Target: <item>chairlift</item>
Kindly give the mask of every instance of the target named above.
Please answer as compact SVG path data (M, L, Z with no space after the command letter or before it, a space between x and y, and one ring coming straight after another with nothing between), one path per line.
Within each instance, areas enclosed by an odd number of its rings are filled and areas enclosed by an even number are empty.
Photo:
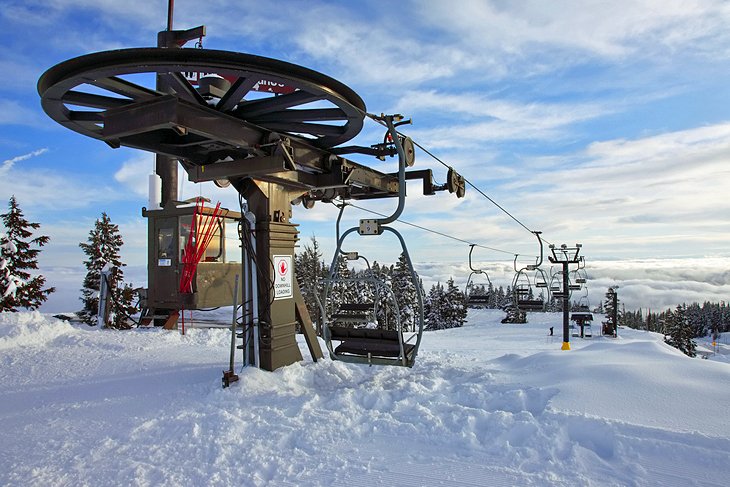
M575 270L571 271L571 281L575 283L576 285L580 286L587 283L587 276L584 269L585 267L585 260L583 256L581 256L579 261L578 266Z
M323 337L332 359L354 363L413 367L421 341L424 325L423 299L418 278L414 270L404 239L400 233L387 225L398 218L403 209L405 200L405 174L406 158L401 139L395 128L393 117L384 117L389 133L399 155L399 199L398 206L393 215L381 219L361 220L359 226L348 229L340 237L339 224L345 205L341 207L337 222L337 245L328 276L324 281L324 290L320 305L323 324ZM406 303L399 303L390 285L372 272L365 272L362 276L348 277L339 274L339 262L343 255L361 258L358 253L342 251L343 244L347 237L355 233L365 236L381 236L385 231L393 234L399 242L413 286L416 290L416 302L406 304L415 308L413 325L409 327L401 321L400 310ZM347 293L347 287L363 286L367 292ZM386 305L378 309L378 303Z
M540 248L540 252L539 256L536 260L536 264L523 267L519 269L517 267L517 261L518 255L516 255L514 260L515 276L513 280L512 289L514 296L514 303L519 311L540 311L544 310L545 304L543 300L539 298L531 297L532 293L532 284L528 274L530 272L539 270L542 263L543 246L539 231L534 233L538 240ZM544 273L540 273L544 283L546 281ZM535 280L537 283L537 276Z
M475 269L473 265L472 256L473 251L476 244L470 244L469 259L469 267L471 271L466 284L465 292L466 302L468 306L478 306L487 305L490 297L489 290L493 286L486 271L479 269ZM483 275L486 277L488 284L488 288L484 290L483 285L475 290L474 287L473 279L475 275Z
M590 312L590 305L588 297L588 290L586 286L583 285L584 293L579 299L577 305L577 312Z
M391 286L369 269L363 272L361 276L347 277L339 275L338 254L336 254L324 286L323 335L332 358L348 362L387 365L413 366L423 331L423 313L421 292L417 292L417 303L407 303L416 306L415 321L411 326L401 320L400 311L406 303L399 303ZM401 243L402 252L405 257L415 289L418 289L418 282L402 236L395 230L389 227L380 227L393 233ZM338 242L337 251L339 252L346 237L357 229L353 228L345 232ZM360 292L351 292L355 287Z

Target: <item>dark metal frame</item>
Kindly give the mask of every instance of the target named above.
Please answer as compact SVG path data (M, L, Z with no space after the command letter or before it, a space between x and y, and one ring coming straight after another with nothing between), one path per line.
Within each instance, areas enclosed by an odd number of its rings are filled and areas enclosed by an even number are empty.
M568 247L565 243L558 248L553 244L549 245L552 255L548 257L549 261L554 264L560 264L562 267L562 280L563 288L561 292L563 319L563 339L562 350L570 350L570 330L569 332L570 302L571 290L569 276L569 266L573 264L579 264L583 258L579 256L582 246L581 244L577 244L573 247Z

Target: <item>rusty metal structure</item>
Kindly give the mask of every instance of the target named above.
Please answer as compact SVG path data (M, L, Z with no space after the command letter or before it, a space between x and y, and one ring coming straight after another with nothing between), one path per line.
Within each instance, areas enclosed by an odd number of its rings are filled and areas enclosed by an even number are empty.
M402 197L405 193L405 180L421 180L424 195L448 188L462 197L464 180L450 170L449 184L435 184L430 170L384 173L345 157L357 153L383 159L397 155L410 167L414 160L414 143L401 135L370 146L344 145L359 133L367 116L383 124L387 117L369 114L362 99L344 84L318 72L282 61L244 53L181 47L185 42L206 35L203 27L181 31L173 30L170 12L167 30L159 32L157 48L135 48L93 53L62 62L46 71L37 84L43 110L58 123L80 134L97 139L113 148L128 147L156 153L156 171L162 179L162 209L142 210L150 222L149 297L152 307L170 311L182 305L174 291L175 265L164 260L162 231L174 230L170 238L179 241L181 224L190 212L176 201L178 163L192 182L214 181L219 186L233 186L244 202L241 213L227 212L226 219L239 222L254 235L255 248L235 264L224 257L201 263L196 280L198 294L187 304L192 307L231 304L235 266L239 266L241 276L257 276L255 289L249 289L237 302L255 302L258 336L239 333L248 361L270 371L302 359L295 337L297 322L303 321L297 299L301 300L295 281L293 293L277 293L275 261L291 267L298 233L292 221L292 203L310 207L317 201ZM315 359L322 354L310 328L304 327ZM221 238L226 238L225 224L221 223Z

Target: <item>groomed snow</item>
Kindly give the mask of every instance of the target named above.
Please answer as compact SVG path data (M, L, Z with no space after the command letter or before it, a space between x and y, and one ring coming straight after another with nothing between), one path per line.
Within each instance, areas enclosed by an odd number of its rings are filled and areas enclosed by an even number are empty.
M69 324L37 313L0 314L0 485L16 486L109 485L281 485L608 486L726 486L730 475L730 369L727 343L709 360L691 359L662 343L659 335L621 328L619 338L571 339L572 351L561 351L561 314L530 314L528 325L501 325L502 312L471 310L468 324L461 328L427 333L415 368L363 366L323 360L313 364L303 341L299 343L306 360L271 373L250 368L240 371L240 381L224 391L219 384L226 366L230 335L222 329L191 329L186 336L157 329L116 332ZM548 327L555 326L556 337L547 337Z

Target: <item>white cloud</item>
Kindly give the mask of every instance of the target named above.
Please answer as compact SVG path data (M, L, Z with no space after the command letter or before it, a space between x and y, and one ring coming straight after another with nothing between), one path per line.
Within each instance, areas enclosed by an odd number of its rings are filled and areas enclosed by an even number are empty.
M11 170L15 163L30 159L31 158L36 157L45 153L48 152L48 148L42 148L23 155L17 156L7 160L3 161L0 167L0 176L4 176Z
M91 181L82 181L72 177L48 170L35 170L31 171L12 171L5 177L0 180L0 199L8 199L11 195L24 196L23 208L28 207L39 209L49 209L56 210L84 208L95 202L101 202L108 203L128 198L128 196L102 184L96 184Z
M474 93L461 93L457 94L432 90L406 91L393 111L412 114L425 113L440 113L442 118L458 114L461 123L443 123L436 127L425 129L416 129L408 131L418 140L429 140L428 145L435 148L452 147L462 147L466 144L482 144L497 140L531 140L556 138L569 125L607 115L617 111L617 105L603 106L598 103L566 103L518 102L490 97Z
M123 162L120 168L114 175L114 179L125 186L137 195L143 197L147 197L149 188L148 183L149 179L149 175L153 173L155 165L155 158L153 154L144 152L140 152L133 157Z
M658 4L650 0L623 2L619 8L614 4L599 1L585 2L561 1L548 3L535 1L513 3L489 2L475 0L460 2L459 8L439 0L419 3L420 7L414 10L424 22L430 23L433 27L463 38L463 44L470 46L474 52L499 53L505 60L510 53L518 63L529 52L544 52L556 49L606 58L642 57L660 52L670 53L682 48L709 51L709 45L727 46L728 39L726 27L730 12L726 3L719 1L695 1L671 0Z
M533 220L545 222L546 235L568 239L584 238L607 239L602 243L595 241L603 254L618 240L624 244L624 248L674 245L676 255L685 253L691 249L693 240L697 245L720 238L730 238L730 230L717 222L725 220L730 208L725 194L730 178L727 155L730 151L730 123L656 135L640 139L604 141L592 144L584 151L559 158L552 158L550 165L538 160L535 170L525 172L525 176L500 188L503 194L514 193L506 204L519 203L523 215L527 207Z
M658 311L684 303L711 301L715 302L726 301L730 291L730 258L703 258L699 259L652 259L596 260L588 259L586 269L588 279L589 303L593 308L604 300L608 286L617 288L620 301L629 310L639 309ZM416 262L415 266L427 290L437 282L444 282L451 277L463 289L470 273L466 256L463 262L456 263L439 261L425 262ZM475 267L486 271L493 285L506 287L512 283L514 271L510 262L482 261L475 259Z

